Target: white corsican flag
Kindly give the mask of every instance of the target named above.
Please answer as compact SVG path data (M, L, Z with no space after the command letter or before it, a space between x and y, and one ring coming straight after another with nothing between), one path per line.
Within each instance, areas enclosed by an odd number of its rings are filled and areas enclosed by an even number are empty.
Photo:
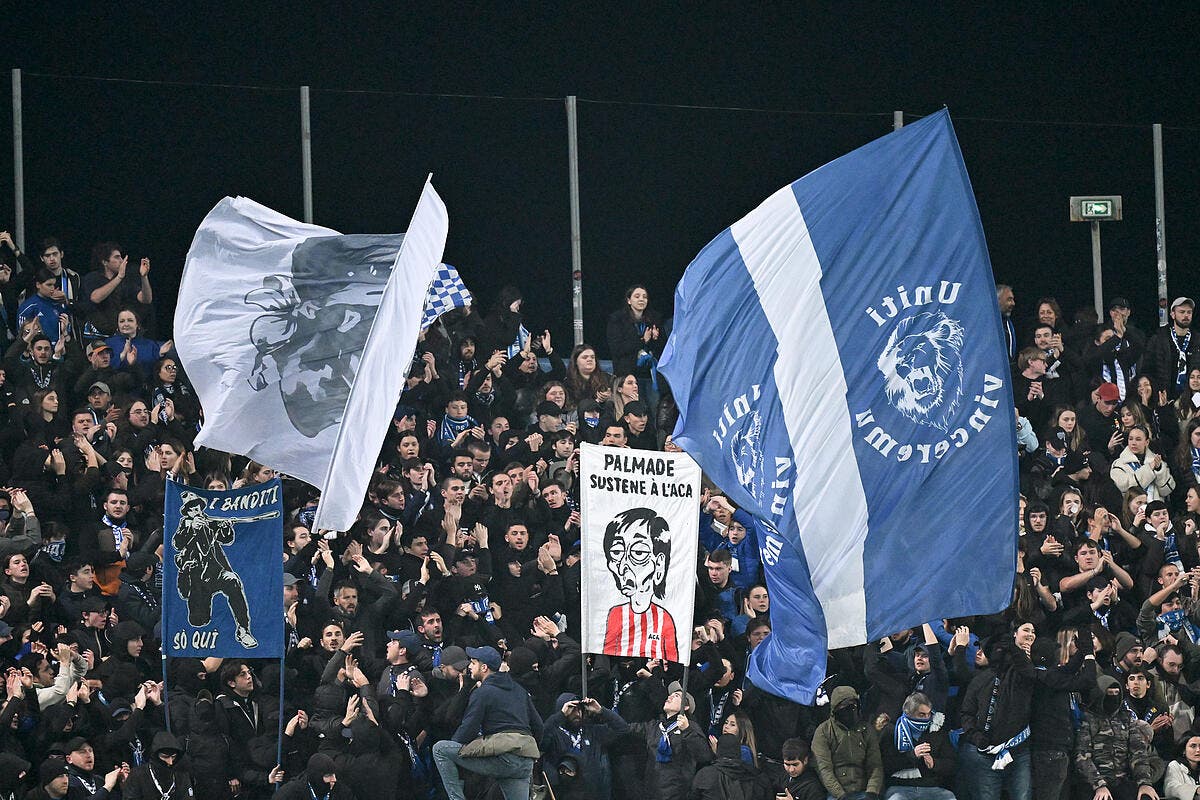
M447 211L431 183L427 181L405 235L344 235L327 228L299 222L245 198L223 198L204 219L189 250L180 287L174 327L177 348L206 414L196 444L244 455L316 486L323 492L314 527L344 531L353 525L415 350L427 291L440 264L448 231Z

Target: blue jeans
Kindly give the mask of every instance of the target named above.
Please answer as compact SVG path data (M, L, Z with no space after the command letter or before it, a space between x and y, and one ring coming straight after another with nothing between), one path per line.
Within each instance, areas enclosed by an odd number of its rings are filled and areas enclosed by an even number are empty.
M460 767L476 773L495 778L506 800L528 800L534 759L508 754L479 758L463 758L457 755L463 744L450 740L443 740L434 744L432 749L434 761L441 776L444 788L450 800L465 800L462 777L458 774Z
M897 786L886 789L882 800L956 800L954 794L946 789L935 787L922 787Z
M1000 800L1002 790L1006 790L1009 800L1032 800L1031 761L1029 749L1025 746L1012 751L1013 761L1003 770L992 770L994 757L980 751L963 738L958 753L958 788L957 797L967 800Z

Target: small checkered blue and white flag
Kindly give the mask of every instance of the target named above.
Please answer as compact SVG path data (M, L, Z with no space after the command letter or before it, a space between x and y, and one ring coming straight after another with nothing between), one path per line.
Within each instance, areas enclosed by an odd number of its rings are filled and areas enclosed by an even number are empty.
M434 324L441 315L455 308L471 306L472 296L454 267L443 263L439 267L430 286L425 303L422 324L423 331Z

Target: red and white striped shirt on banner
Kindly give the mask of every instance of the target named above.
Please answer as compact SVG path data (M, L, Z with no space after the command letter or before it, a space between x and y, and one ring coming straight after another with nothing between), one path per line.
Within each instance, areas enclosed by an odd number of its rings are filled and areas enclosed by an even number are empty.
M678 661L677 637L672 615L665 609L652 603L647 611L640 613L634 612L630 604L626 603L610 609L607 621L603 653L609 655L642 657Z

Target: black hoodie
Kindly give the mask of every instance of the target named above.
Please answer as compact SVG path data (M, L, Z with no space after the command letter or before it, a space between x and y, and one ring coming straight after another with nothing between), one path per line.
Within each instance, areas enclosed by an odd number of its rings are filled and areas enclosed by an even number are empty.
M187 798L194 796L194 788L190 773L182 755L182 747L177 738L167 731L161 731L154 735L151 747L151 756L146 762L132 770L122 789L122 800L158 799L169 791L172 797ZM171 750L180 754L172 766L160 759L161 752Z

